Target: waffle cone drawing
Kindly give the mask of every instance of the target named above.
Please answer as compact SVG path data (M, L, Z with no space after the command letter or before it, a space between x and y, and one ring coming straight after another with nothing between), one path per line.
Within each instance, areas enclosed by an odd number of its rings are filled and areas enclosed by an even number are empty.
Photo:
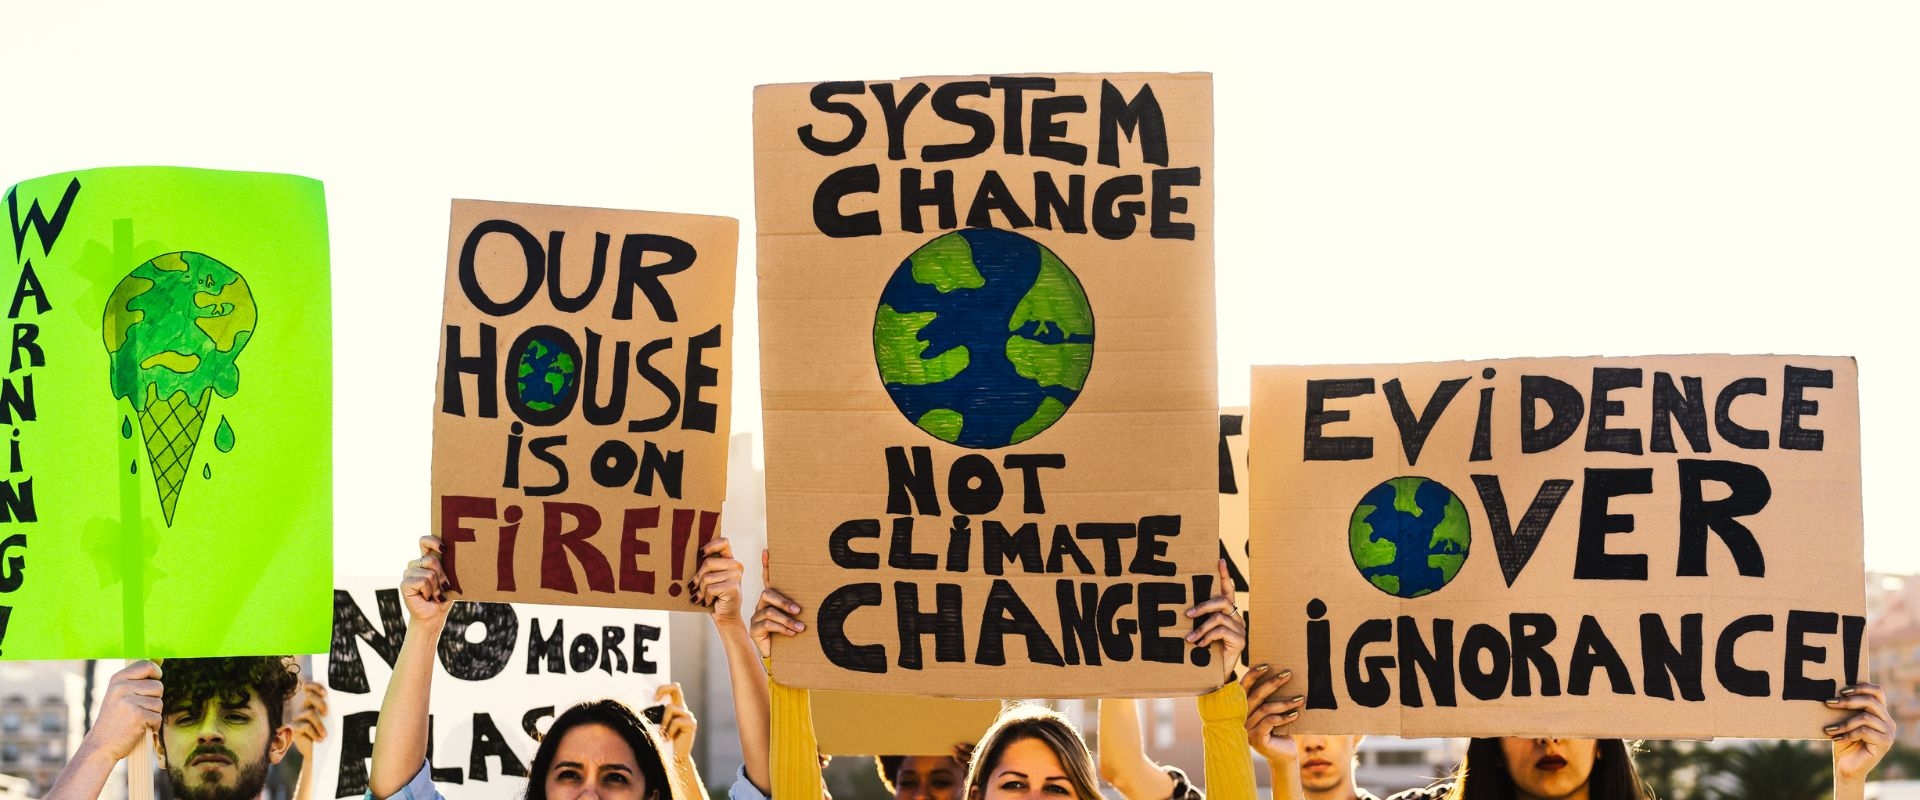
M110 358L109 375L113 394L130 402L148 455L152 479L167 525L171 527L184 487L194 473L193 457L215 394L232 398L239 390L238 354L252 337L258 312L245 279L225 264L200 253L183 251L159 255L133 269L114 289L103 315L103 339Z
M171 525L177 502L185 486L194 451L201 433L213 392L210 388L201 391L197 398L190 398L185 391L177 391L165 399L149 402L138 416L138 422L151 469L152 479L159 496L165 521Z

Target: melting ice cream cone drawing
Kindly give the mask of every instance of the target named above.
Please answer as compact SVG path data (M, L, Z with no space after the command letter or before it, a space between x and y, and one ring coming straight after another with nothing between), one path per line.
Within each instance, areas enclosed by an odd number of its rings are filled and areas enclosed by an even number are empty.
M215 394L230 399L239 389L237 357L253 334L258 312L244 277L226 265L196 251L162 254L134 268L114 289L105 307L103 322L104 343L110 359L110 385L116 398L126 398L133 406L166 524L171 525L178 500L191 473L192 458Z

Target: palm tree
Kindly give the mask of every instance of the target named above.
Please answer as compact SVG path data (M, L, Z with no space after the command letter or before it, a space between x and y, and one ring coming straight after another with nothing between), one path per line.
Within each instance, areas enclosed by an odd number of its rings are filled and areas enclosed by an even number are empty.
M1721 749L1700 751L1704 777L1702 782L1707 800L1820 800L1830 795L1832 778L1830 752L1826 742L1780 741L1740 743Z
M1649 740L1640 743L1633 760L1640 777L1658 796L1667 800L1699 800L1700 790L1698 783L1701 751L1697 743L1662 740Z

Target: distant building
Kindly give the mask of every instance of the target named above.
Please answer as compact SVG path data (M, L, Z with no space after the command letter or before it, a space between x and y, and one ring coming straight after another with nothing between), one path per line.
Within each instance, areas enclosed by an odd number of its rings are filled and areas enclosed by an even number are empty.
M1881 685L1886 692L1889 709L1902 732L1920 730L1920 577L1868 573L1869 622L1867 632L1869 651L1869 679Z
M1362 742L1358 753L1359 765L1355 772L1356 781L1359 786L1381 797L1406 789L1426 786L1448 775L1465 756L1467 739L1405 739L1389 736L1369 736Z
M0 774L25 780L25 785L0 781L0 797L41 795L46 792L72 753L76 752L84 734L83 709L84 679L69 662L23 662L0 664ZM17 786L24 794L8 794Z

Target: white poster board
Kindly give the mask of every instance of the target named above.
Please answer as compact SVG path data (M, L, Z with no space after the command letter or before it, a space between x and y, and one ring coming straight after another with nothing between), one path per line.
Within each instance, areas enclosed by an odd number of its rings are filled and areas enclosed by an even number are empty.
M656 688L670 681L667 611L463 602L454 604L440 642L431 696L432 722L428 755L437 787L450 798L515 798L521 795L537 743L533 732L544 731L558 713L578 702L609 697L623 701L638 711L652 705ZM339 580L335 593L332 652L315 657L314 673L329 686L328 739L315 747L315 798L359 797L364 793L378 713L402 641L406 615L393 579Z

